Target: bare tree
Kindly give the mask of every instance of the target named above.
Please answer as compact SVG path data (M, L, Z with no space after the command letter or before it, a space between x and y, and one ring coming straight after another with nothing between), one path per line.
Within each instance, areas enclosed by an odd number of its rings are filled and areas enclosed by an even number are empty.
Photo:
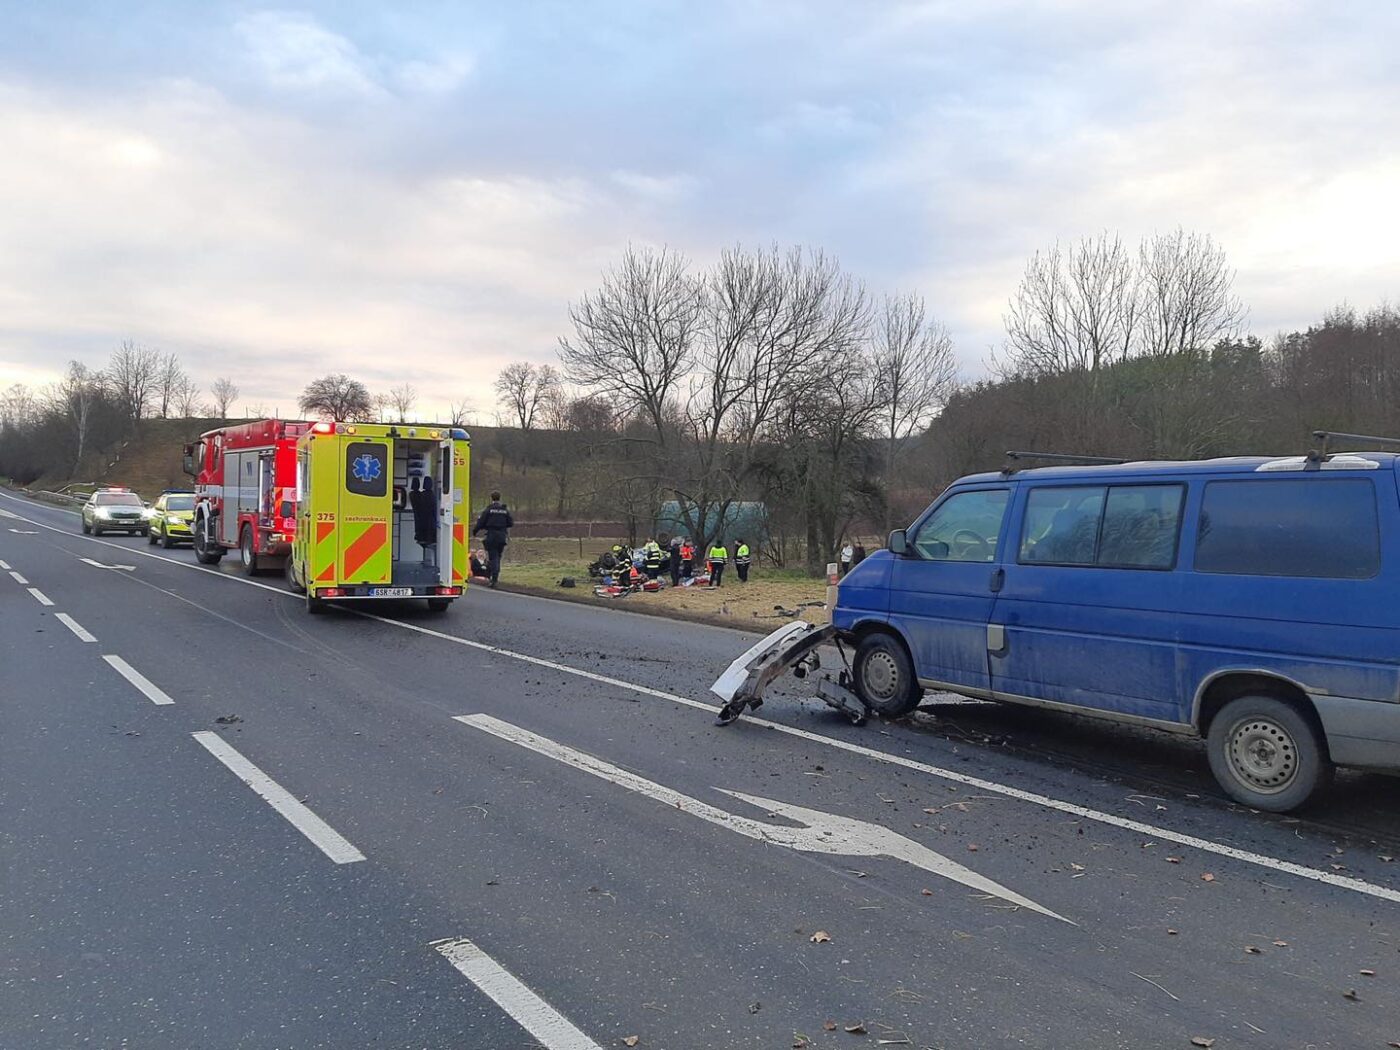
M737 247L725 252L703 286L701 340L696 357L696 370L683 418L694 458L685 478L670 476L671 486L693 533L707 543L754 470L756 453L779 413L793 396L818 389L829 377L831 363L858 350L869 326L869 304L864 288L841 271L839 263L821 253L792 249L784 253L775 248L751 253Z
M170 418L172 411L177 408L177 401L182 388L189 382L189 378L175 353L171 352L159 357L154 386L154 399L157 415L163 419Z
M298 402L300 409L308 414L315 413L327 419L342 421L365 421L373 415L373 400L364 384L343 374L330 374L314 380L306 386Z
M76 450L73 466L74 470L80 464L87 449L94 408L103 391L104 379L102 373L95 374L80 362L71 361L62 380L51 388L49 399L52 409L66 420L75 440Z
M450 424L455 427L467 426L474 414L470 398L449 403Z
M503 414L523 431L531 431L540 420L549 401L560 385L561 380L557 370L550 365L537 365L527 362L517 362L504 367L494 383Z
M211 387L212 406L217 417L222 420L228 420L230 407L237 398L240 392L239 388L229 377L218 377Z
M665 445L671 404L690 365L697 326L700 321L700 290L684 257L670 249L628 248L620 264L605 274L601 288L570 307L574 338L560 338L559 352L569 381L592 391L605 392L621 415L639 415L648 423L658 444Z
M0 398L0 429L10 428L21 429L30 425L36 417L39 406L34 394L24 383L13 383Z
M1102 368L1132 354L1139 321L1140 299L1132 260L1117 237L1104 234L1072 244L1066 253L1057 245L1047 252L1034 254L1005 316L1009 361L997 363L1003 375L1057 375L1072 372L1096 373Z
M1155 236L1142 244L1139 254L1143 309L1142 324L1143 353L1155 357L1207 350L1221 340L1235 336L1246 315L1243 305L1233 294L1234 271L1229 268L1224 253L1208 235L1188 234L1179 228L1172 233Z
M911 294L885 298L884 307L875 325L873 355L878 399L882 408L883 437L886 442L884 531L889 532L896 472L896 462L901 448L911 436L923 430L957 387L957 368L951 337L944 326L928 317L923 296Z
M388 394L388 402L397 414L397 422L406 423L416 404L418 397L418 392L412 384L406 382L391 388Z
M199 402L201 395L201 389L187 374L173 393L173 406L180 418L188 419L194 417L199 411Z
M126 340L111 354L105 374L106 381L123 412L132 423L139 423L149 408L158 388L163 359L156 351Z

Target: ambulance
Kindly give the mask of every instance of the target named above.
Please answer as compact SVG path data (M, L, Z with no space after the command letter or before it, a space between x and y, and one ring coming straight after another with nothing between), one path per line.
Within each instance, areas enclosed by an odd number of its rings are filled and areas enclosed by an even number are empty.
M464 593L468 571L469 481L470 439L463 429L401 424L317 422L298 439L296 453L296 531L286 571L289 587L305 596L308 613L323 613L328 602L371 599L426 599L430 611L441 612Z

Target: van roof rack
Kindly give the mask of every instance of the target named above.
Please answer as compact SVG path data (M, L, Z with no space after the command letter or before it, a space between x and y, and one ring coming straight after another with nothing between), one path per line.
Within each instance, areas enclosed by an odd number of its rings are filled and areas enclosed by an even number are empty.
M1351 442L1361 442L1380 445L1391 448L1400 448L1400 438L1317 430L1312 433L1315 445L1306 455L1309 466L1319 465L1327 459L1331 453L1330 445L1334 440L1339 439Z
M1118 465L1127 462L1123 459L1066 454L1008 450L1005 454L1007 462L1000 473L1010 475L1023 468L1022 461L1030 460L1039 461L1045 465Z

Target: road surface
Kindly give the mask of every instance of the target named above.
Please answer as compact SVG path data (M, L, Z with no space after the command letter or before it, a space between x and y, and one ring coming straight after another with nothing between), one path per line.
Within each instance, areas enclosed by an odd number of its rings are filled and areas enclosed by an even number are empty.
M311 617L277 577L243 578L230 560L213 571L136 538L83 538L74 513L0 495L0 1048L462 1048L1123 1047L1387 1047L1400 1036L1400 792L1394 779L1348 775L1328 803L1294 819L1253 813L1227 802L1211 784L1198 745L1075 718L940 700L906 723L850 727L794 688L730 729L714 728L707 686L752 635L480 589L442 615L399 604Z

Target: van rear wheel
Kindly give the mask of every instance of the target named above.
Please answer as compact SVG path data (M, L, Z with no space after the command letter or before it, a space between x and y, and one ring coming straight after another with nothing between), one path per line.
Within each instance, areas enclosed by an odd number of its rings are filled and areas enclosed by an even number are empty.
M427 607L430 612L439 613L446 611L451 606L451 599L445 598L429 598L427 601Z
M878 633L866 636L858 645L854 662L854 682L857 694L864 703L880 715L891 718L907 715L916 708L923 694L917 682L912 662L903 645L896 639L886 634Z
M1271 812L1287 812L1301 807L1329 785L1334 771L1324 743L1314 725L1292 705L1270 696L1248 695L1229 702L1212 720L1207 739L1208 756L1214 777L1230 797L1250 807Z

